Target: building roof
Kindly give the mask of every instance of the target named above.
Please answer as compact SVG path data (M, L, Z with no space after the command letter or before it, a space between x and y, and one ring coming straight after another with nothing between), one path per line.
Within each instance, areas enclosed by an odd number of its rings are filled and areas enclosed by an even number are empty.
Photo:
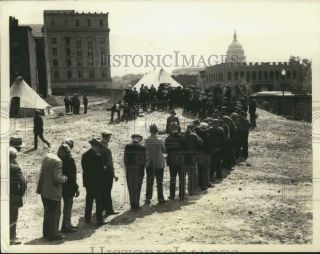
M43 37L42 31L43 25L41 24L25 24L22 26L27 26L31 28L32 30L31 32L33 37Z

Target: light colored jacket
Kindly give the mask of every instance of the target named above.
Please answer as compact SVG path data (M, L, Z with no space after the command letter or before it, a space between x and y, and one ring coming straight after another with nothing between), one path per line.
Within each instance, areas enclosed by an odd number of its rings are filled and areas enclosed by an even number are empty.
M42 162L39 178L37 189L37 193L43 197L52 200L56 201L60 201L62 196L62 184L67 181L67 177L63 175L62 170L62 162L58 156L52 153L48 153Z
M164 168L165 166L165 160L163 156L163 154L165 151L165 146L163 141L159 139L158 139L156 135L151 135L145 140L146 152L146 167L160 168Z

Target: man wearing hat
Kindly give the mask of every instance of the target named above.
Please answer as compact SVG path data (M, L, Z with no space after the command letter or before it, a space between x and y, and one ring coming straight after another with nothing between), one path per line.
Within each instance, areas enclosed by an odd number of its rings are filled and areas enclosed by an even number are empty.
M96 205L96 220L98 227L106 223L103 220L102 212L103 206L103 187L105 184L105 168L104 164L103 159L99 153L102 148L101 142L97 138L93 138L89 142L91 146L89 150L82 155L81 163L83 171L83 185L86 189L85 219L85 223L90 223L91 219L93 202L95 199Z
M157 187L158 200L160 204L167 202L164 198L163 191L163 178L165 163L163 155L165 151L165 147L164 142L157 137L158 129L156 125L152 124L150 127L150 131L151 135L145 140L146 152L146 171L147 177L146 200L146 204L150 204L152 199L153 187L154 178L156 177Z
M181 173L181 168L183 161L183 134L180 133L178 124L176 122L172 122L170 127L171 131L169 135L165 140L165 146L167 154L167 163L169 167L170 173L170 194L169 199L175 199L176 183L176 178L178 174L179 177L179 196L181 200L184 198L185 189L184 191L185 182L183 177Z
M84 113L85 114L87 114L88 100L87 96L85 93L83 96Z
M44 129L43 126L43 120L40 114L40 111L38 110L36 110L35 113L33 120L34 120L34 130L33 128L34 136L34 149L36 150L38 147L38 136L50 149L50 144L43 136Z
M42 200L44 208L43 233L43 237L49 241L62 240L65 238L58 233L61 210L62 186L68 180L67 176L63 175L62 168L62 161L67 155L67 150L65 146L61 145L58 150L56 155L49 152L42 161L38 183L36 192L41 195Z
M166 127L166 131L169 135L171 132L171 123L176 122L178 126L178 130L180 131L180 123L179 119L176 115L175 109L174 111L173 108L170 112L170 116L167 119Z
M25 193L26 189L26 181L22 173L21 169L16 160L18 153L16 149L12 147L9 147L9 151L10 173L10 204L9 208L10 216L10 244L13 245L21 244L21 242L16 240L16 225L18 218L18 212L19 208L23 206L22 198Z
M247 119L247 114L245 111L241 111L239 122L239 138L240 152L240 156L247 160L248 157L248 140L250 125L249 121Z
M113 180L117 181L118 179L115 174L114 170L112 153L109 147L108 148L109 144L112 134L110 131L104 131L101 135L102 138L101 143L102 147L101 151L101 155L103 159L104 165L106 169L105 174L105 184L103 194L104 199L103 204L103 210L105 210L107 215L111 215L116 214L118 213L113 210L112 199L112 194Z
M144 176L144 171L146 155L146 147L141 144L143 137L138 134L134 134L130 137L132 138L132 142L126 145L124 152L124 163L126 170L126 175L129 194L131 209L138 209L140 206L139 202L140 198L141 188Z

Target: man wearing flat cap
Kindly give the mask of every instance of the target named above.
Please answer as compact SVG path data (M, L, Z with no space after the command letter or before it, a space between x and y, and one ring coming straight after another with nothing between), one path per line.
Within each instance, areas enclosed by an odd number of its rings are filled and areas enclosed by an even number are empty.
M127 183L129 194L131 209L138 209L140 206L139 202L140 200L141 187L143 182L145 162L146 158L146 147L140 143L143 139L141 135L137 134L133 134L131 138L132 138L132 142L125 146L124 155L124 164L126 169L126 173Z
M109 144L112 134L110 131L104 131L101 135L102 138L101 143L102 147L101 151L101 155L103 159L104 165L106 169L104 178L105 184L103 192L104 201L103 202L103 210L107 211L106 212L106 215L111 215L116 214L118 213L113 210L112 199L112 194L113 180L117 181L118 179L115 174L114 169L113 162L112 153L109 147Z
M81 163L83 171L83 185L86 189L86 194L85 217L85 223L90 223L91 219L93 202L94 200L96 204L96 220L98 227L106 223L103 220L102 212L103 206L103 187L105 184L104 178L105 174L105 168L102 156L100 154L102 147L101 142L96 138L92 138L89 142L91 146L89 150L82 155Z
M178 126L180 132L180 123L179 119L176 115L176 114L175 110L172 109L170 113L170 115L167 119L166 127L166 131L169 135L171 132L171 123L176 122Z

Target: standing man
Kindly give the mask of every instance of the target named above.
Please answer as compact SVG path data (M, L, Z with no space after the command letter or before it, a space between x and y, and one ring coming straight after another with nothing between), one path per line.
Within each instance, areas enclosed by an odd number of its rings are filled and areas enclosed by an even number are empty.
M26 189L26 182L21 170L16 160L18 153L16 149L12 147L9 147L9 151L10 173L10 205L9 209L10 215L10 245L17 245L22 243L16 240L16 225L18 218L18 212L19 208L23 206L22 198L25 193Z
M248 157L248 140L250 124L248 120L247 119L247 113L243 111L242 110L240 114L239 125L239 134L240 152L240 156L246 160Z
M179 127L176 122L172 122L170 127L171 131L169 135L165 140L165 146L167 154L167 163L169 167L170 173L170 193L169 200L175 200L176 182L176 178L178 174L179 177L179 194L180 200L184 200L185 188L185 175L181 174L181 168L183 161L183 154L182 150L183 142L183 135L179 131Z
M44 129L43 128L43 120L40 114L40 111L38 110L35 111L34 120L34 130L33 128L34 136L34 150L37 150L38 146L38 135L42 141L50 148L50 143L44 139L43 134Z
M83 99L84 110L84 114L87 114L88 100L87 96L85 95L87 94L84 94Z
M69 113L70 109L70 103L71 105L70 100L67 94L66 97L64 99L65 108L66 114Z
M91 219L93 202L94 200L96 204L96 220L98 227L106 224L103 220L102 210L103 208L103 186L105 185L105 181L104 175L105 169L102 156L99 154L102 148L101 142L97 138L93 138L89 142L91 146L89 150L82 155L81 163L83 171L83 185L86 189L85 219L85 223L90 223Z
M157 187L158 200L159 204L165 203L166 201L163 194L163 179L165 163L163 155L165 151L165 146L163 141L157 138L158 129L156 125L152 124L149 128L151 135L145 140L146 152L146 172L147 176L146 197L146 204L150 204L152 199L153 187L154 178L156 177Z
M141 189L142 184L144 176L144 171L146 155L146 147L140 143L143 139L141 135L137 134L133 134L131 138L132 138L132 143L126 145L124 152L124 163L126 170L126 175L129 194L131 209L139 209L140 205L139 205Z
M256 102L255 98L251 97L250 98L249 108L250 120L250 126L253 130L256 126Z
M110 141L112 134L110 131L106 131L101 134L102 138L101 145L101 154L105 168L104 180L105 186L104 184L103 197L103 210L107 211L106 212L106 216L107 215L119 214L113 210L112 201L112 194L113 180L117 181L119 179L115 175L114 171L112 153L108 145Z
M77 94L75 94L73 98L73 102L74 114L79 114L80 108L80 102L79 98Z
M50 240L48 241L62 240L65 238L58 233L59 223L61 212L62 185L64 183L69 179L62 173L62 159L66 158L68 152L65 146L60 146L57 152L57 155L50 153L48 153L42 162L39 178L37 189L37 193L41 195L42 200L44 208L43 233L43 238Z
M176 115L176 113L174 109L173 108L170 112L170 116L167 119L166 127L166 131L169 135L171 133L171 129L170 129L172 125L170 125L174 122L176 122L178 126L178 130L180 131L180 123L179 119Z
M77 173L76 165L71 153L72 148L74 143L72 139L68 138L62 144L65 148L67 156L62 159L62 171L64 175L68 177L68 181L63 184L63 188L62 193L64 206L63 209L63 219L61 231L65 233L77 232L77 227L72 226L71 222L71 218L73 202L73 197L78 197L79 193L77 181L76 177Z

